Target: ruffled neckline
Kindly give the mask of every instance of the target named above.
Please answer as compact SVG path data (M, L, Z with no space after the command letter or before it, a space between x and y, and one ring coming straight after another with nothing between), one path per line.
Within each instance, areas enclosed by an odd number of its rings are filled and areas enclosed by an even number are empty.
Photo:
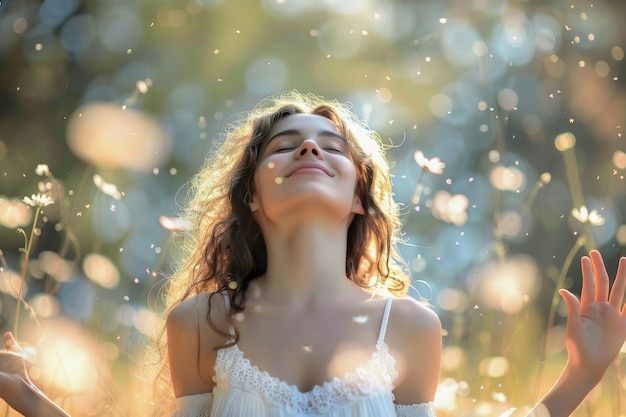
M374 352L368 362L345 374L341 377L336 377L314 386L311 390L302 392L296 385L289 384L265 371L261 371L248 360L236 344L218 351L215 366L217 387L221 382L234 388L262 396L265 401L275 406L283 407L289 411L301 413L326 413L333 405L351 403L358 399L375 394L386 392L391 393L393 389L393 383L397 376L394 357L389 353L387 344L383 341L379 341Z

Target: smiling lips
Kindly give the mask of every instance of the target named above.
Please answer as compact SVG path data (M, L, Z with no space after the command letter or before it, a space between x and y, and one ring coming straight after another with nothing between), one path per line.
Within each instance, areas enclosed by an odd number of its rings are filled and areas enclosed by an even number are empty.
M319 174L321 173L332 177L329 171L324 167L320 165L316 164L299 164L290 171L288 173L285 177L289 177L297 173L303 173Z

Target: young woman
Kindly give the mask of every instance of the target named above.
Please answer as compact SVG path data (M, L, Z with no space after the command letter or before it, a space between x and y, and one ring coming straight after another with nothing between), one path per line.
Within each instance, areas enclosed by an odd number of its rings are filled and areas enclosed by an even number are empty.
M259 108L227 132L224 142L192 182L191 195L184 216L192 225L186 234L186 258L169 284L166 330L161 346L166 350L157 386L173 395L171 408L161 407L175 417L252 417L323 416L338 417L435 416L433 400L438 380L441 351L441 325L433 310L406 296L408 279L395 245L399 229L398 210L392 198L390 176L377 136L360 124L346 107L311 96L289 94ZM582 259L583 287L581 301L563 289L561 293L568 305L567 344L569 360L559 380L541 402L553 417L568 416L600 379L623 345L626 334L626 312L622 303L626 282L626 259L622 257L613 288L609 292L609 278L599 253L595 251ZM60 415L32 385L24 374L5 367L0 375L0 395L25 416ZM15 363L14 358L4 354L4 364Z

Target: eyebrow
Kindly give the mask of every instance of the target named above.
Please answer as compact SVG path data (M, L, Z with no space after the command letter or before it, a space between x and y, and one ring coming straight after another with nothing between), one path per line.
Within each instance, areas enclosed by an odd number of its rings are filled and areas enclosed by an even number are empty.
M286 129L288 130L281 131L277 133L270 137L267 143L271 142L275 138L280 136L295 135L303 135L300 131L296 129ZM324 136L328 136L337 138L347 143L346 139L341 135L339 133L328 130L322 130L317 133L317 137Z

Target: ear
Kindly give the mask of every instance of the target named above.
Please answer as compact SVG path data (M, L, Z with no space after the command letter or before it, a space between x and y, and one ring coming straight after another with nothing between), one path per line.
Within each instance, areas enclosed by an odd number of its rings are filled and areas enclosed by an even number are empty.
M255 211L259 210L259 208L258 199L253 196L252 196L251 200L249 204L249 205L251 212L255 212Z
M359 197L355 195L353 202L352 208L352 212L356 214L363 215L365 214L365 212L361 202L361 200Z

